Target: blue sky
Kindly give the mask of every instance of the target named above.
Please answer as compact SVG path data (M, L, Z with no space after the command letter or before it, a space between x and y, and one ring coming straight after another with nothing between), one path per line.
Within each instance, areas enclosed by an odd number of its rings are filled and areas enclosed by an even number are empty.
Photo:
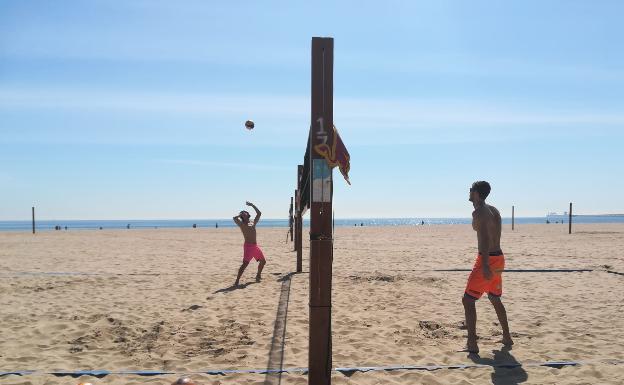
M310 42L312 36L335 37L335 122L352 156L351 187L336 173L335 205L336 217L465 217L471 214L466 192L473 181L483 179L493 183L491 201L509 216L513 203L519 216L541 216L550 211L564 211L571 200L577 213L624 212L623 148L624 144L624 3L617 1L465 1L311 2L101 1L1 1L0 11L0 220L27 219L34 204L42 219L223 218L242 209L245 199L255 201L269 218L285 217L295 181L296 164L301 163L309 126ZM257 122L253 133L243 129L246 118Z

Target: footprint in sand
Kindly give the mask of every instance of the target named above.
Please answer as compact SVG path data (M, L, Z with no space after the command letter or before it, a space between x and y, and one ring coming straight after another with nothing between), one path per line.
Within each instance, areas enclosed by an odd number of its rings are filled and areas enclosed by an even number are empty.
M182 312L188 311L192 311L197 310L203 307L203 306L195 304L187 308L182 310Z

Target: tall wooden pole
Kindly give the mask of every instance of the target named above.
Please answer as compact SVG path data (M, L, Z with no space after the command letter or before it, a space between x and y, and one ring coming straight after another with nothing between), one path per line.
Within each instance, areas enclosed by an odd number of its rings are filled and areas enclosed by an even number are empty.
M299 274L303 271L302 266L302 245L303 209L301 206L302 184L303 184L302 178L303 176L303 165L298 165L297 169L298 177L298 186L296 198L296 208L295 212L296 228L296 238L295 242L296 256L296 270Z
M293 225L293 233L294 238L293 247L293 251L297 250L297 239L298 232L297 228L298 224L297 218L298 208L299 204L298 189L294 189L294 198Z
M32 210L32 233L35 234L35 208L33 205Z
M314 37L312 42L311 94L310 157L311 174L310 233L310 301L309 330L309 362L308 385L331 385L332 350L331 327L331 298L333 245L332 222L332 172L326 160L315 151L314 147L328 141L328 130L333 130L333 38L320 38Z
M569 209L569 234L571 234L572 230L572 202L570 202Z
M292 196L290 200L289 219L289 227L290 237L290 241L293 242L293 234L294 230L293 226L294 226L293 207L293 198Z
M514 230L515 226L515 208L512 204L512 231Z

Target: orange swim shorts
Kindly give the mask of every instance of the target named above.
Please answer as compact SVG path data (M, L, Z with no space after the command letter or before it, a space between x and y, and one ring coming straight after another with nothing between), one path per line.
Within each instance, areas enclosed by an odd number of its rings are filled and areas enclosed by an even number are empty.
M503 252L498 253L490 253L489 260L489 266L493 276L489 280L484 277L482 267L482 256L478 254L475 263L468 279L468 280L464 294L474 299L478 299L486 292L490 295L497 297L502 296L502 275L505 263Z

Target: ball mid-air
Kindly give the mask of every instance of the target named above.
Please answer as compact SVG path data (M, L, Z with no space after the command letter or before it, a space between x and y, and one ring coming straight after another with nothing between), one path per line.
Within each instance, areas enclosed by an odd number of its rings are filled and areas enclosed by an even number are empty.
M252 130L255 126L254 122L252 120L248 120L245 122L245 126L247 130Z

